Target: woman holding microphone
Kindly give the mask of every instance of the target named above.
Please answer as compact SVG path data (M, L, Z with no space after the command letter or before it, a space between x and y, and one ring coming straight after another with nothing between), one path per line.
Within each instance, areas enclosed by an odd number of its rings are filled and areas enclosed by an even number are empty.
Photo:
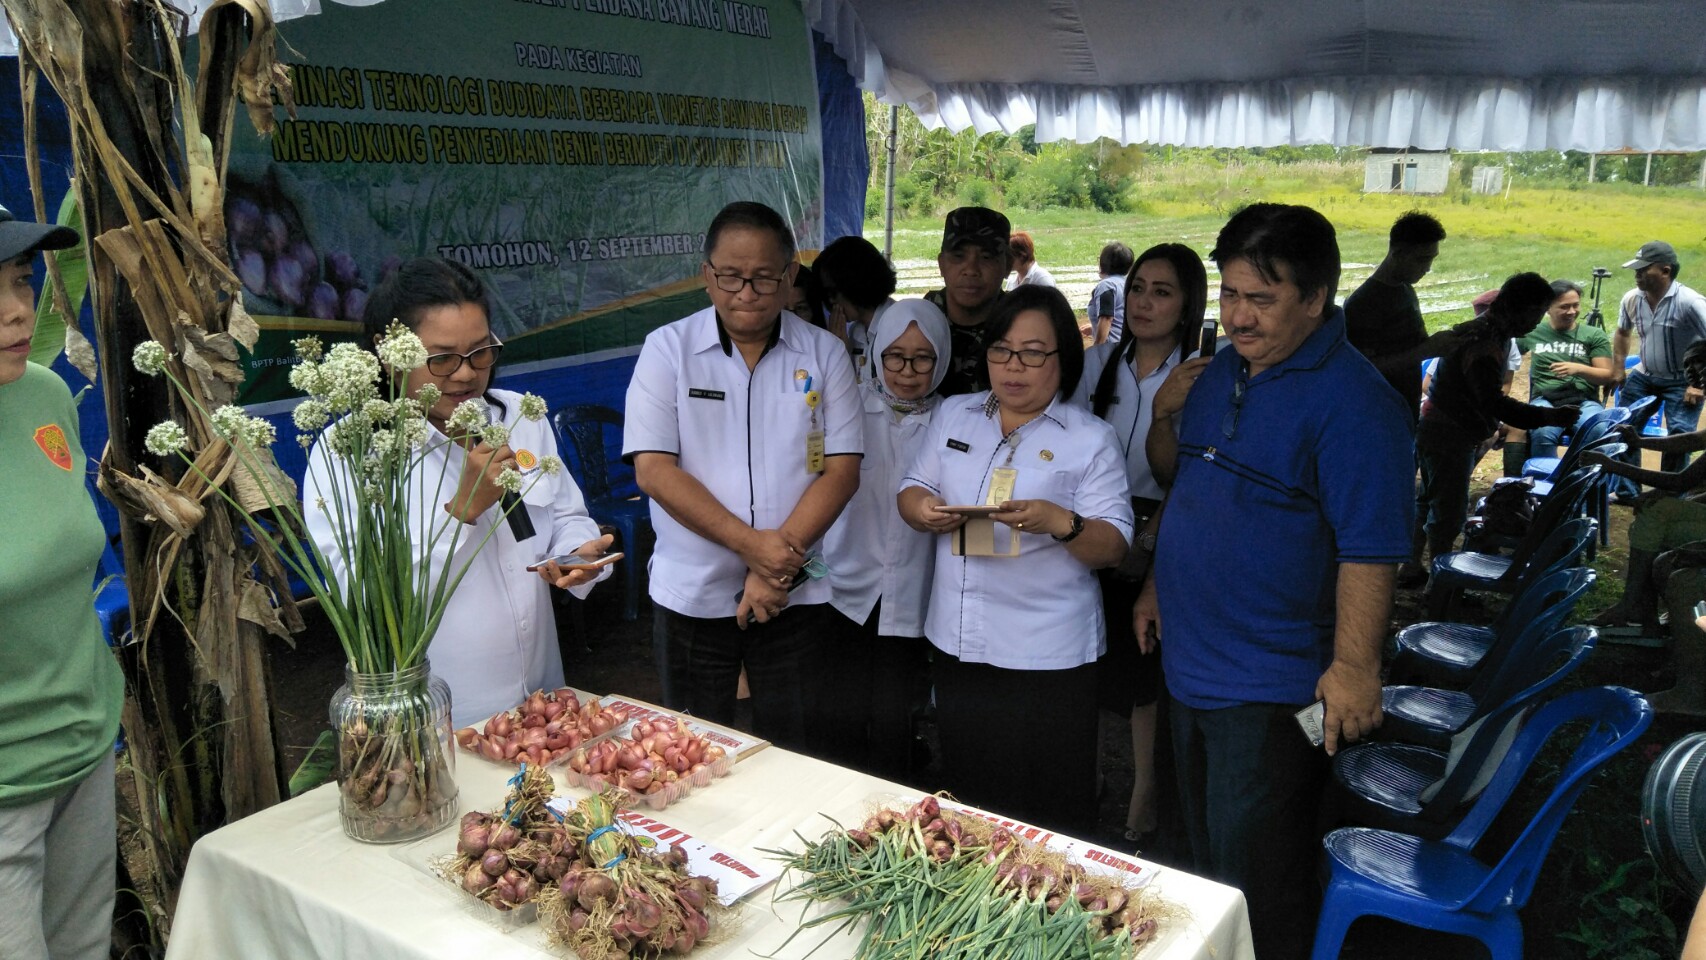
M1097 745L1096 662L1105 647L1100 596L1094 570L1117 565L1128 551L1133 525L1124 462L1111 426L1067 401L1083 373L1083 349L1072 309L1057 289L1027 285L1005 296L991 318L986 359L993 389L943 402L918 455L899 485L898 504L902 518L916 529L936 534L936 564L924 632L936 650L934 680L945 786L967 802L1034 823L1080 833L1094 825Z

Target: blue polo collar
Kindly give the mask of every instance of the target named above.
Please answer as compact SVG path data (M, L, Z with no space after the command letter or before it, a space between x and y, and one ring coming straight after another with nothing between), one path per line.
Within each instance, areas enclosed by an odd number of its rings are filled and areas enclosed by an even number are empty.
M1335 306L1333 313L1288 357L1251 379L1252 385L1296 371L1305 371L1321 368L1346 342L1346 325L1342 307Z

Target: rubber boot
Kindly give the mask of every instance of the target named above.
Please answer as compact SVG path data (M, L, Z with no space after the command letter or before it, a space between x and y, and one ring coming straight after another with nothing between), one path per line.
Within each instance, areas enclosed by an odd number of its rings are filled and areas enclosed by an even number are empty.
M1523 468L1530 454L1530 442L1525 441L1507 441L1503 448L1503 472L1505 477L1522 477Z

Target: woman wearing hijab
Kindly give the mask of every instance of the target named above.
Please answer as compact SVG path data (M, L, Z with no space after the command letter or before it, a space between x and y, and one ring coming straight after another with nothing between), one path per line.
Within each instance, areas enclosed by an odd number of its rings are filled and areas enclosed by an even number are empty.
M823 748L833 759L891 779L903 779L909 772L912 709L924 686L929 646L923 629L934 565L935 535L910 528L900 517L892 494L923 440L939 397L935 394L948 368L951 337L947 318L938 308L921 298L889 302L877 309L869 333L870 354L862 378L865 452L858 491L825 538L825 554L841 628L827 646L819 674L830 688L822 700L832 715L824 733Z

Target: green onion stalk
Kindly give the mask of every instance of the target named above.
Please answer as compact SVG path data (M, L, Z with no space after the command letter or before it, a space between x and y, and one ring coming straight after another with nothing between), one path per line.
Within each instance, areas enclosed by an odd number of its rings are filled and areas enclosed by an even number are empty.
M905 810L879 809L857 830L836 825L815 842L803 838L803 851L765 851L783 862L795 883L777 896L780 901L804 903L799 929L788 941L809 928L832 927L829 939L849 930L857 935L856 960L978 960L996 956L1018 960L1115 960L1132 957L1158 933L1162 921L1179 912L1145 887L1127 887L1114 877L1089 873L1060 854L1042 848L982 819L942 809L936 797L927 797Z
M455 816L456 801L447 689L424 668L426 653L450 598L501 522L490 523L480 542L454 562L433 562L435 557L455 557L466 526L447 512L409 509L423 492L446 487L447 459L435 483L423 475L426 455L450 443L503 445L511 425L488 423L483 406L472 400L457 406L442 434L425 417L440 395L430 383L412 397L403 394L408 372L425 364L426 350L414 333L395 321L370 352L351 342L325 349L317 337L298 339L290 383L307 395L294 411L298 442L306 451L319 441L330 482L311 508L323 512L346 568L341 579L314 539L305 537L304 508L270 456L276 433L271 424L229 404L209 413L183 385L184 362L154 340L138 345L132 361L142 373L166 377L261 493L252 505L224 489L230 465L209 477L181 424L167 421L149 430L145 446L155 456L178 456L242 517L251 534L310 588L345 651L351 682L333 704L339 740L341 805L347 832L364 840L401 840L437 829ZM525 494L521 473L488 465L496 484L511 493ZM520 416L537 421L547 412L543 399L527 394L520 405ZM545 457L532 482L562 471L559 458Z

